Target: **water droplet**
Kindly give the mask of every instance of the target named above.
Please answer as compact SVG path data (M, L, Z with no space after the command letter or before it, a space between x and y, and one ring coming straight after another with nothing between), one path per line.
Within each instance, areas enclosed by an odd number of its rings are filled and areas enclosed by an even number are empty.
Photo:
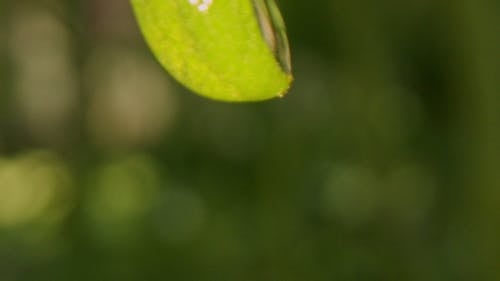
M188 1L191 5L196 7L200 12L207 12L212 4L213 2L213 0L188 0Z
M286 33L286 27L280 12L274 0L253 0L254 7L261 31L265 40L284 71L291 74L291 63L289 45Z

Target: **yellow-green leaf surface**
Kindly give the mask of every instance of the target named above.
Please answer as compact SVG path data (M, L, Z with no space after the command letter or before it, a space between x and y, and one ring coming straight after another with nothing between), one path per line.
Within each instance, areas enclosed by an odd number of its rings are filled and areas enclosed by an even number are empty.
M292 80L290 66L288 45L284 25L279 12L273 0L131 0L140 27L148 43L156 57L171 75L191 90L209 98L225 101L257 101L282 96L288 89Z

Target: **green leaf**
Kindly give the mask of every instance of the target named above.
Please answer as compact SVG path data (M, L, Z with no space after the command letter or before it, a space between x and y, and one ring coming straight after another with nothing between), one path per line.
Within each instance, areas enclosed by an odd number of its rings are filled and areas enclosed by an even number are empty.
M209 98L225 101L258 101L284 95L292 82L289 51L284 24L279 11L273 0L131 0L140 27L148 43L156 57L171 75L191 90Z

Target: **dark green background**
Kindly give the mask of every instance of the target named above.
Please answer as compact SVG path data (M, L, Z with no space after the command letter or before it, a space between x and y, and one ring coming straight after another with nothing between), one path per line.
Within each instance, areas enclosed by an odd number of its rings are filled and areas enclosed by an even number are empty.
M279 1L289 32L296 81L286 98L253 104L228 104L215 102L190 93L170 78L158 65L143 42L126 0L40 0L26 1L0 0L0 281L168 280L227 281L434 280L500 280L500 2L483 0L423 0L391 1L345 0Z

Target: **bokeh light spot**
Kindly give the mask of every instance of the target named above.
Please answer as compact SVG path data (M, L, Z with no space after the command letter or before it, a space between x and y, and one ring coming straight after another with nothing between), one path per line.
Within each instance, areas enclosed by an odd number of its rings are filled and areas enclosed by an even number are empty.
M77 85L75 71L72 64L68 32L65 25L59 21L47 10L33 8L17 11L11 16L9 44L15 68L15 106L19 109L18 114L29 132L35 139L46 142L58 142L67 138L67 130L71 115L76 107L78 101L77 96Z
M161 182L154 163L148 156L140 155L127 155L121 159L113 160L98 167L89 184L84 204L84 208L87 219L97 238L106 243L112 241L120 243L128 241L133 238L150 211L155 202ZM115 241L118 238L123 241Z
M90 106L87 117L88 123L88 129L94 141L99 144L114 146L134 146L155 143L161 136L167 132L174 119L177 108L177 103L165 75L158 66L151 61L132 51L122 50L117 51L103 50L98 49L94 52L86 69L88 86L91 92L90 99Z
M323 206L324 210L327 215L337 219L346 224L355 226L369 221L377 215L377 210L379 206L378 186L377 179L373 171L366 167L358 165L336 164L331 170L325 186L323 198Z
M72 204L71 177L66 167L52 153L40 151L41 152L30 152L13 159L0 159L0 227L13 227L20 226L32 223L39 223L43 222L51 224L60 222L68 213Z

